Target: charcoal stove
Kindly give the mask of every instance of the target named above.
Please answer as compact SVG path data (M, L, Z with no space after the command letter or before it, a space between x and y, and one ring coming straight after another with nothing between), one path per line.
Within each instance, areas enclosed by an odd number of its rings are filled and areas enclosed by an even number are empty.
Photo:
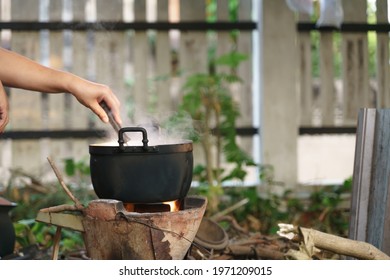
M102 199L92 200L83 211L72 211L50 212L40 211L36 219L37 221L56 226L57 230L53 248L53 259L58 259L58 250L61 227L82 232L88 256L92 259L101 260L123 260L127 259L140 260L158 260L183 259L191 245L195 237L203 217L207 203L207 199L200 196L188 196L181 200L170 203L180 207L173 212L165 203L141 204L131 204L112 199Z

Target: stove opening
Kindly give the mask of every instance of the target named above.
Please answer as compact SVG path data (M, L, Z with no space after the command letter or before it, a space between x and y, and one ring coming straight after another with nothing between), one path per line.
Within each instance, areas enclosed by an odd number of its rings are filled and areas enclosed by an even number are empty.
M146 213L167 212L176 212L181 210L181 200L173 200L175 201L170 201L159 203L144 203L146 204L139 203L135 204L131 203L123 203L124 207L125 207L126 211L131 212Z

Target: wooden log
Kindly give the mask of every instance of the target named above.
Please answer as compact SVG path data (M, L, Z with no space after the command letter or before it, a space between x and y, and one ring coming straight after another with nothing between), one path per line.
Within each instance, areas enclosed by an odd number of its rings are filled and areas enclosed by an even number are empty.
M245 256L246 257L260 259L277 260L281 260L285 259L285 256L283 252L278 251L271 249L255 246L230 245L229 245L226 250L226 254L235 256L236 257L241 257Z
M303 256L302 253L310 259L315 255L317 247L319 249L330 251L334 253L359 259L372 260L390 260L390 257L380 250L371 244L365 242L353 240L318 231L313 229L309 229L301 227L295 227L291 225L279 224L280 230L278 233L281 236L287 237L288 239L292 239L302 244L301 249L299 254L289 252L287 255Z

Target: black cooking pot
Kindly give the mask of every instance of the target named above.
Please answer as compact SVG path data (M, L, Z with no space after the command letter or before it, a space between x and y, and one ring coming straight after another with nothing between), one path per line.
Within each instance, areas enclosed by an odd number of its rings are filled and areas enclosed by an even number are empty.
M191 184L193 165L192 142L188 140L184 140L178 143L153 146L148 146L148 140L146 128L138 127L126 127L120 129L118 133L118 146L99 144L89 145L90 159L91 178L94 190L98 197L104 199L115 199L123 202L136 203L154 203L166 201L171 201L184 198L187 194ZM142 146L131 146L132 139L127 144L124 140L124 132L142 132Z
M16 206L16 203L10 202L5 199L0 197L0 259L5 256L12 254L14 250L15 242L15 232L12 221L8 213Z

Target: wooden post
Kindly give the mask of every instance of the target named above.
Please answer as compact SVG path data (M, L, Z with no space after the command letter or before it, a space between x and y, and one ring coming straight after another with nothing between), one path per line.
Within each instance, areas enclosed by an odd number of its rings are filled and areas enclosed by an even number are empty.
M390 171L390 134L388 128L390 124L390 109L361 109L359 113L353 180L353 188L351 209L350 232L350 238L370 243L387 254L390 254L390 244L389 240L390 228L390 201L389 197Z
M62 228L61 226L57 226L55 235L53 241L53 245L52 260L58 260L59 248L60 247L61 235Z

